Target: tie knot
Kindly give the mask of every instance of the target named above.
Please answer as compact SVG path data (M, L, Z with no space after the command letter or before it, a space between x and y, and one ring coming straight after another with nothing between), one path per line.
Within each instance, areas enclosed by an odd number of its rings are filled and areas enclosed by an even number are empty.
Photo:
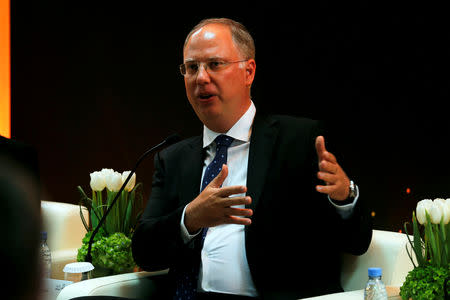
M218 135L215 140L217 147L229 147L233 141L234 140L233 138L226 135Z

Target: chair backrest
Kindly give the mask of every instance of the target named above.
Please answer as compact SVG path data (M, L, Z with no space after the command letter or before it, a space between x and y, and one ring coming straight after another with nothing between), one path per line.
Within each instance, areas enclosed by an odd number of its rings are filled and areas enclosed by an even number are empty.
M51 251L54 251L73 248L79 248L81 245L81 241L86 233L86 231L82 223L80 215L80 209L79 205L56 202L45 201L41 201L41 210L43 225L43 230L47 232L48 237L47 242ZM86 220L88 220L88 213L86 209L82 210Z
M409 271L414 268L406 251L406 245L410 249L406 235L401 233L377 230L373 230L373 234L371 243L366 253L360 256L356 256L345 254L343 256L341 279L342 288L346 291L358 290L364 288L368 279L368 268L373 267L378 267L382 268L382 279L385 284L398 286L403 283Z

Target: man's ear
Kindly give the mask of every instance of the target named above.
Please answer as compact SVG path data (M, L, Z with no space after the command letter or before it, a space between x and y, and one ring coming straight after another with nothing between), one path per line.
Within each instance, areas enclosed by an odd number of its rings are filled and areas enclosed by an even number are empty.
M246 84L247 86L251 86L255 76L256 67L256 63L254 59L249 59L246 64Z

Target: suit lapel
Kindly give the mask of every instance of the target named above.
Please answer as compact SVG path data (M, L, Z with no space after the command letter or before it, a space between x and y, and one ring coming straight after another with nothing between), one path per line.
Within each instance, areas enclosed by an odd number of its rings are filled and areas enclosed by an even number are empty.
M185 205L197 197L200 191L200 184L202 172L203 162L203 158L202 135L193 139L187 146L184 155L184 163L181 169L181 183L179 192L179 196L181 200L181 205Z
M278 132L278 123L275 119L259 117L258 114L254 120L250 142L247 181L247 195L252 196L252 202L249 206L254 212L260 197L265 183L265 179L272 159L272 155ZM198 136L191 141L187 146L185 152L185 163L181 169L181 182L179 194L181 201L181 205L185 205L197 197L200 191L200 184L203 166L203 148L202 146L203 136Z
M252 202L248 207L255 211L262 192L266 177L272 158L272 154L278 133L278 121L268 118L263 119L257 116L255 119L252 129L250 144L247 180L247 195L252 196Z

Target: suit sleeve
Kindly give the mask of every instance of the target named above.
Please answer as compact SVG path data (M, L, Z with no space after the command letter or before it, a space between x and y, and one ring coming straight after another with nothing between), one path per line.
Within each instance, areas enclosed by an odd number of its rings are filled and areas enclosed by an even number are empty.
M339 243L343 252L349 253L355 255L360 255L366 252L370 244L372 237L372 221L366 204L364 200L364 191L359 191L358 199L353 207L352 212L347 219L340 216L336 219L337 221L336 227L339 235L339 239L343 243ZM313 136L311 140L313 140L314 154L315 152L315 140L317 136L326 134L324 123L319 123L313 131ZM316 184L322 184L321 181L317 178L318 166L318 161L317 154L314 155L315 159L313 160L315 165L313 168ZM324 196L318 193L317 192L316 196ZM345 166L341 167L345 170Z
M170 267L178 253L184 246L180 234L180 223L183 206L177 207L177 202L173 195L168 192L167 182L167 176L162 155L159 152L155 157L155 170L153 178L152 189L151 195L143 214L139 221L135 232L132 239L132 250L134 259L138 266L146 270L158 270Z

